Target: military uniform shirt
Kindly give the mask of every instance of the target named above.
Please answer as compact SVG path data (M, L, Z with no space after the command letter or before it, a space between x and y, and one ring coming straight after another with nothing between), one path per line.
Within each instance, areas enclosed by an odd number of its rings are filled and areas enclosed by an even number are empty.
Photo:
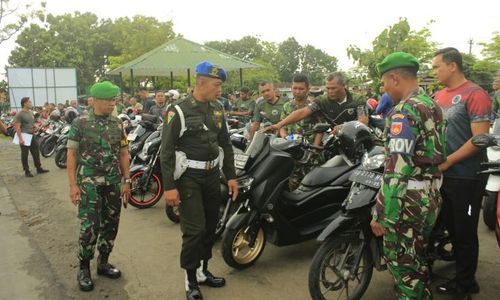
M313 113L317 114L321 114L325 115L332 120L339 118L334 122L338 125L350 121L357 120L357 115L356 108L359 106L364 106L363 98L360 96L354 95L347 91L346 94L346 102L340 103L328 99L326 95L321 96L313 101L308 107ZM338 117L344 110L348 110L339 117Z
M264 99L260 100L255 106L255 110L252 119L253 122L263 122L264 120L260 113L261 111L265 113L269 119L270 122L274 124L278 123L280 120L281 114L283 107L286 102L280 96L274 104L273 104Z
M224 151L223 171L227 179L235 179L234 153L230 139L222 105L220 102L199 102L191 95L178 103L184 115L186 130L180 138L181 124L180 118L174 106L170 106L167 112L167 117L163 127L161 151L160 155L162 172L164 186L164 190L175 189L173 175L175 168L175 151L183 151L188 159L200 161L210 161L216 159L219 155L219 145Z
M290 124L284 127L287 131L289 135L290 133L303 135L305 131L311 130L318 121L318 117L315 115L313 115L293 124ZM284 104L283 109L281 113L281 119L286 118L292 112L303 108L308 106L312 102L308 100L304 100L302 103L298 103L294 98L293 100L288 102ZM314 134L309 137L311 143L314 138Z
M385 144L387 158L382 187L377 198L375 218L381 224L393 224L399 217L401 204L406 194L408 179L419 181L432 180L441 177L441 173L438 169L438 165L446 160L446 148L445 133L446 126L441 108L429 97L423 93L416 92L396 105L386 121L386 132L387 138Z
M237 100L232 108L233 111L243 112L247 112L250 111L253 113L255 109L255 103L252 99L248 99L245 101L240 98L237 99L239 100ZM251 121L252 115L251 113L249 116L237 116L240 118L245 122Z
M128 146L128 142L124 133L121 120L116 117L110 116L96 116L91 109L87 116L83 116L74 120L68 135L68 140L67 147L73 149L77 150L77 180L79 184L86 182L91 182L97 185L111 185L121 182L121 174L119 166L119 158L120 148Z

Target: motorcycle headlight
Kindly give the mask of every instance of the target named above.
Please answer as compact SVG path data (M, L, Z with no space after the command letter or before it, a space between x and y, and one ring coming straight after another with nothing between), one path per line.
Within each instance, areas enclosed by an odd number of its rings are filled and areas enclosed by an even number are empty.
M242 177L244 178L240 178L236 181L238 181L239 189L241 193L245 193L249 191L254 180L254 178L252 177Z
M385 161L385 155L383 154L378 154L371 156L370 157L368 152L363 155L362 163L362 167L368 170L372 170L380 168L384 163Z

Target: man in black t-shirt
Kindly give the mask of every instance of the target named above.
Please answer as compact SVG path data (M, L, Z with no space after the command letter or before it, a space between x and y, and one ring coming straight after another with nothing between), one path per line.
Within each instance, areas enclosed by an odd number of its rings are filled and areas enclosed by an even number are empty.
M279 122L264 129L264 131L275 130L279 130L284 126L298 122L314 114L321 114L329 123L333 122L335 126L334 130L334 134L340 130L342 123L350 121L357 120L367 125L369 120L366 115L358 115L356 108L365 104L361 97L350 93L346 87L346 81L343 75L337 72L327 76L325 85L326 95L321 96L306 107L295 111Z

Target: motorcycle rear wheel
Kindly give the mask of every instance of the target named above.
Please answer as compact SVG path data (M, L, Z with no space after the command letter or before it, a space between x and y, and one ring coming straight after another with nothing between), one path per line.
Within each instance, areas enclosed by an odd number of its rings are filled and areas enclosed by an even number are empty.
M308 281L310 295L314 300L341 299L351 300L356 299L361 299L370 283L373 271L373 263L370 250L367 246L363 246L359 243L355 242L360 233L354 232L352 237L338 236L331 238L324 242L316 252L314 256L309 270ZM354 271L355 258L359 253L360 250L362 256L358 267ZM363 247L363 249L358 248Z

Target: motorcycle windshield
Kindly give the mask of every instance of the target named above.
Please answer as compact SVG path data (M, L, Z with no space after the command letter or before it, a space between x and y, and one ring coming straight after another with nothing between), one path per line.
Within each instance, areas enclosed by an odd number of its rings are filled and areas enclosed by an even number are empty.
M257 131L254 136L252 140L252 141L248 147L245 152L250 158L255 158L261 152L264 147L265 143L269 140L266 134Z

